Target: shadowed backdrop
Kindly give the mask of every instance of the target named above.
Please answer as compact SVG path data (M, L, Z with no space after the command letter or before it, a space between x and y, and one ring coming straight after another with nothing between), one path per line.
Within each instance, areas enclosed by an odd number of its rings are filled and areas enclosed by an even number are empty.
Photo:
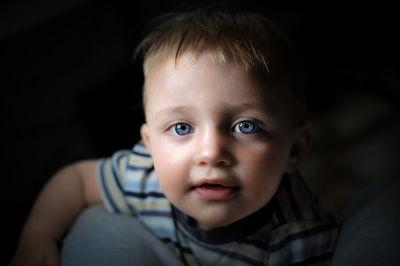
M1 3L0 12L1 115L3 184L1 193L5 208L1 214L3 223L3 237L5 245L4 264L9 261L16 247L19 233L35 198L49 177L62 166L82 159L109 156L118 149L131 147L139 138L139 127L143 121L140 102L142 81L141 62L132 62L133 52L143 33L143 27L150 19L183 3L204 1L108 1L87 0L27 1L16 0L11 3ZM324 0L310 2L285 0L278 3L271 1L249 1L239 4L244 8L258 11L272 18L289 34L305 57L309 72L308 94L310 115L316 124L316 136L313 148L300 169L325 208L339 212L358 188L377 179L399 177L400 164L397 155L400 145L399 103L400 99L399 50L396 35L399 24L394 13L395 8L382 3L369 4L352 2L341 3Z

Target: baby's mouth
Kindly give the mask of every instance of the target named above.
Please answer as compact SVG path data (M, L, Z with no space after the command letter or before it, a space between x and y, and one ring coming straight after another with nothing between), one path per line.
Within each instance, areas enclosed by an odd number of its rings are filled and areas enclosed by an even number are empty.
M225 200L231 198L234 193L238 190L238 187L229 185L222 182L205 182L203 183L202 183L192 187L192 191L193 189L199 197L206 200L216 201Z
M215 190L219 190L232 189L235 187L227 186L219 184L203 183L205 184L203 184L199 186L197 186L197 188L201 188Z

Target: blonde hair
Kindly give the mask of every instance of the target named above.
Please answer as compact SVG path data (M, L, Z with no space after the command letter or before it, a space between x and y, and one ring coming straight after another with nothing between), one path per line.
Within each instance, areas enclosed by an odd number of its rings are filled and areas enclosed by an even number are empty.
M150 30L137 47L135 57L140 54L144 56L143 65L143 70L146 77L154 63L169 56L173 56L176 64L183 54L192 56L194 59L203 54L207 54L211 60L218 63L233 62L238 65L244 66L246 70L255 72L263 77L278 76L287 79L290 92L295 100L296 112L303 114L305 108L303 86L299 80L300 75L298 59L291 42L281 30L273 23L261 15L223 7L208 6L192 8L182 12L168 13L155 19L150 26Z

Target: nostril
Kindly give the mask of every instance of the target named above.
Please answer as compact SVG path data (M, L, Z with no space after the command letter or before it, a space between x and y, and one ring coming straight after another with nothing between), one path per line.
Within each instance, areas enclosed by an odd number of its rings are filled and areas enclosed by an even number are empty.
M229 165L231 163L227 160L228 159L224 160L217 161L215 165L220 167L224 167Z

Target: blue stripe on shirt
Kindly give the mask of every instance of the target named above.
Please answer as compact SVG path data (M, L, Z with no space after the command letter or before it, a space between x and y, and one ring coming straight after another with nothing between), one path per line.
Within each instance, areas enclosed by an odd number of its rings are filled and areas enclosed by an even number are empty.
M141 152L137 150L132 150L131 153L138 156L149 158L151 158L150 154L148 153Z
M113 179L117 185L118 189L123 192L124 192L124 189L121 183L120 182L119 174L116 170L115 168L118 167L112 163L114 163L112 160L111 170L114 177L115 177L117 178L113 178Z
M192 255L193 257L193 253L191 249L187 247L182 246L179 242L175 241L173 241L169 238L160 238L161 241L166 244L170 244L173 245L176 250L180 250L182 251L186 254Z
M129 197L133 197L141 199L145 199L150 197L155 198L165 198L165 195L163 193L155 192L138 192L128 191L124 191L124 194Z
M226 256L230 258L238 260L242 262L248 263L250 265L264 265L264 263L262 261L256 260L244 255L226 250L220 249L215 247L211 249L206 246L202 243L201 242L197 242L196 244L206 249L210 252L219 254L223 256Z
M104 172L105 171L104 166L104 164L107 162L104 160L103 159L100 163L99 168L99 172L100 178L102 182L101 183L104 193L104 194L106 198L106 202L108 202L116 213L121 213L121 212L115 203L109 191L108 192L108 187L106 186L107 182L106 180L106 176Z
M292 190L291 185L288 179L289 178L283 178L282 182L284 183L284 188L286 189L289 202L291 209L295 215L296 219L299 220L303 219L302 215L298 206L293 196L294 195Z
M332 221L330 223L317 227L290 234L282 240L279 242L270 246L270 253L276 252L277 251L285 246L292 241L298 239L300 239L314 235L320 234L321 233L327 231L327 232L335 228L337 228L338 224L336 222Z
M277 220L278 220L276 225L284 224L288 222L287 221L283 213L282 208L280 203L279 205L279 202L276 197L273 198L274 204L273 202L274 208L274 210L273 210L276 216Z

